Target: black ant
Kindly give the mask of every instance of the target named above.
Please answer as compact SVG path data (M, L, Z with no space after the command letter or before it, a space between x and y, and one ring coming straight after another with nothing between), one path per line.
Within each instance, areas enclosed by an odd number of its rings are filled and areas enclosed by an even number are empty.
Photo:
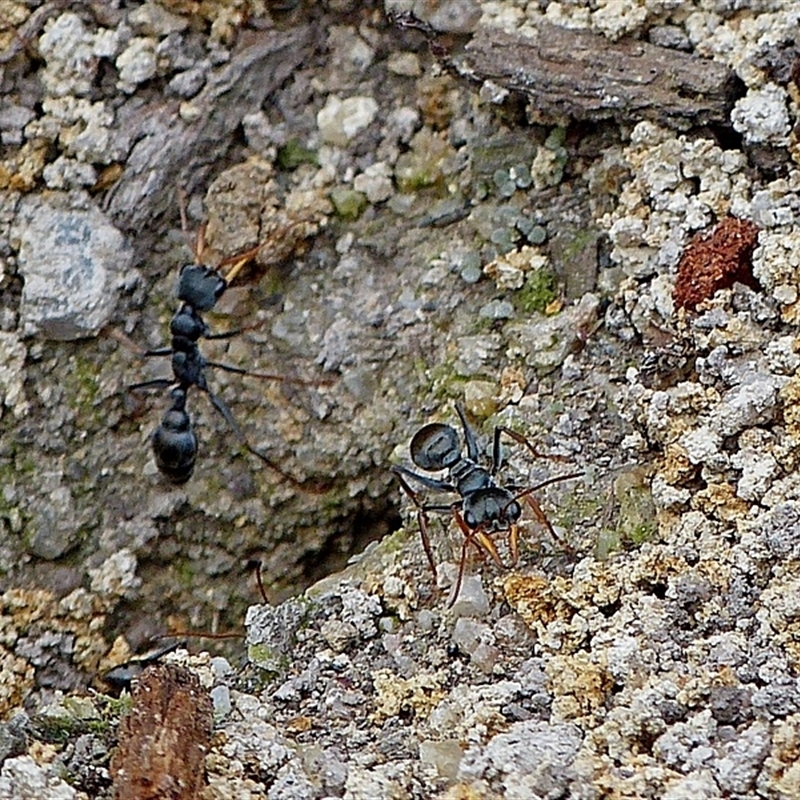
M216 639L236 639L245 637L245 632L215 633L181 631L158 636L155 639L175 639L177 640L151 650L144 654L133 657L127 661L114 667L107 671L101 676L101 680L118 692L125 690L130 692L133 682L139 679L146 668L156 663L164 656L186 646L186 639L193 638ZM271 605L262 578L262 564L260 560L256 560L251 563L260 595L265 605Z
M134 657L127 661L114 667L103 674L101 680L118 692L125 690L130 692L133 682L137 680L148 666L156 663L164 656L184 646L186 642L176 641L153 650L146 654Z
M427 511L451 512L464 536L457 580L449 605L453 605L460 591L469 546L473 545L490 556L500 569L505 567L492 537L497 532L507 532L512 565L518 561L519 520L522 514L520 500L524 500L532 510L537 521L546 528L554 540L571 552L571 547L561 540L533 495L537 491L555 482L582 477L582 472L557 476L520 491L518 487L500 485L495 478L501 464L501 437L503 433L526 446L537 456L541 456L524 436L504 426L495 426L490 469L480 466L476 437L461 406L456 403L456 410L461 421L467 454L463 455L457 431L450 425L432 422L417 431L410 442L410 454L415 466L427 472L447 471L447 481L416 473L398 464L391 468L404 491L417 509L417 517L424 550L436 584L437 572L430 541ZM450 504L422 504L405 478L411 478L430 490L458 494L460 499Z
M184 484L193 473L198 451L198 442L187 407L188 390L193 386L203 391L245 448L282 477L295 485L299 482L285 473L265 455L250 444L224 401L212 392L207 383L205 371L209 367L251 377L300 383L306 382L269 374L253 372L239 367L205 359L201 353L198 344L199 339L228 339L241 333L240 329L213 334L201 315L214 307L230 283L256 253L258 248L225 260L216 269L195 262L181 267L176 293L181 305L170 322L171 344L167 347L147 350L142 355L146 357L171 356L173 378L159 378L134 384L128 388L134 390L172 387L170 392L171 404L152 436L152 446L158 470L174 484ZM200 259L204 243L202 227L195 250L196 262ZM231 266L224 277L219 270L227 265Z

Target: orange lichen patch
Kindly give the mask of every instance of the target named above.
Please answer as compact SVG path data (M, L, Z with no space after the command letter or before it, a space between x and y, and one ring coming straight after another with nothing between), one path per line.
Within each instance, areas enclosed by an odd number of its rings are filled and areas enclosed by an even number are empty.
M751 504L736 496L736 491L734 486L728 483L723 482L710 484L705 488L696 492L692 499L692 507L710 516L714 516L723 521L731 521L742 518L747 514Z
M532 630L538 630L557 619L568 621L574 615L574 609L563 600L555 595L547 578L542 575L530 575L526 576L515 574L507 577L503 583L503 588L506 599L511 607L517 612Z
M614 682L612 677L605 665L595 662L589 653L582 651L566 656L555 655L546 665L546 671L549 687L554 696L553 708L562 719L574 719L592 713L604 704Z
M31 142L27 142L8 158L0 161L0 190L9 190L23 192L28 192L34 189L46 164L47 149L41 146L34 146Z
M699 469L689 461L685 448L676 443L672 443L665 446L663 462L659 471L667 483L671 485L678 485L687 478L691 478L696 472Z
M98 673L103 675L110 670L127 661L133 656L130 646L127 641L123 636L118 636L114 641L110 649L103 655L98 664Z
M60 600L47 590L14 588L0 594L0 646L11 647L22 635L32 639L53 630L74 635L73 663L88 672L96 672L98 661L109 648L102 631L109 608L106 602L80 587Z
M777 723L772 737L772 748L764 763L764 772L772 778L772 784L781 797L800 797L800 714L795 714Z
M800 440L800 376L795 375L782 387L779 393L779 397L783 403L783 417L787 432L789 436L796 440Z
M612 605L619 600L622 589L621 576L605 562L583 562L575 570L572 577L560 576L554 576L551 585L552 590L558 598L564 601L573 609L583 609L589 607L602 607Z
M695 309L697 305L713 296L716 291L731 287L735 281L754 288L758 286L752 272L752 257L757 241L759 228L750 221L730 217L722 220L710 233L702 233L695 236L685 250L680 260L674 291L675 308Z
M730 562L722 562L717 558L707 558L698 562L695 568L697 575L706 580L719 592L725 592L729 591L730 583L732 578L731 573L732 568Z
M453 79L448 75L421 78L417 85L417 104L423 116L424 123L438 130L443 130L447 127L455 112L458 101L458 93Z
M25 696L34 687L34 667L1 646L0 647L0 707L0 719L5 719L11 711L19 706Z
M407 715L412 714L418 718L425 719L430 713L446 696L446 692L442 689L443 677L440 673L420 673L408 679L401 678L389 669L375 670L372 677L376 692L375 701L375 710L370 718L378 724L387 719L396 717L402 713Z
M443 800L482 800L486 797L485 793L466 784L460 783L449 788L443 796Z
M120 725L119 745L112 758L110 771L114 781L114 800L154 800L161 797L176 800L198 800L205 784L204 762L210 746L213 723L213 706L208 692L203 689L197 676L187 668L172 664L155 664L145 670L133 693L133 708Z
M789 664L793 671L797 672L797 671L800 666L800 642L797 641L797 630L793 631L794 639L784 644L784 649L787 655Z
M666 584L677 575L686 570L686 564L684 560L673 555L663 546L655 546L646 552L642 552L633 564L632 577L635 583L656 584Z

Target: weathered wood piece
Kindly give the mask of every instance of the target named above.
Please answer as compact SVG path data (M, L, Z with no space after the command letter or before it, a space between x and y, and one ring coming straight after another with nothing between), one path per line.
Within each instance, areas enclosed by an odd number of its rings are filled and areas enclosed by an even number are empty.
M118 111L117 126L120 132L120 149L126 151L134 143L126 160L123 175L110 192L106 208L118 227L138 232L152 224L153 218L177 207L176 189L180 188L188 193L207 182L209 171L218 165L235 140L235 133L244 116L258 111L264 102L310 55L315 46L314 25L305 25L286 31L272 31L261 33L255 42L234 53L230 63L218 73L213 74L208 83L191 104L195 111L190 121L181 116L179 102L155 99L143 107L130 105Z
M731 70L721 64L679 51L629 39L613 42L598 34L546 25L540 27L537 38L513 35L494 29L481 28L460 53L451 55L450 63L459 74L482 83L488 81L510 91L523 93L544 118L591 120L613 119L619 122L634 122L647 119L678 129L728 121L730 109L737 98L743 94L743 87Z
M209 748L213 725L213 707L208 692L202 688L196 675L186 668L172 664L154 664L144 671L133 692L133 708L120 724L119 743L111 761L111 771L115 800L195 800L200 797L205 781L204 760Z

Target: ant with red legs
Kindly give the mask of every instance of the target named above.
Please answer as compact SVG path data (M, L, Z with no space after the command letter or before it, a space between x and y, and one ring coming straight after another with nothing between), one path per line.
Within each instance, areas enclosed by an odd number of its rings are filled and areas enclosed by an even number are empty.
M560 475L523 489L501 485L496 477L502 463L501 438L503 434L526 446L536 455L540 455L524 436L504 426L495 426L491 463L488 469L478 464L479 454L475 433L468 422L463 408L456 403L456 409L462 425L466 452L465 457L456 429L444 423L431 423L420 428L410 442L411 458L416 467L427 472L447 471L447 478L443 480L415 472L398 464L391 468L405 493L417 509L417 518L424 550L436 584L438 580L428 527L428 512L451 513L463 535L458 575L449 606L453 605L460 592L469 547L473 546L490 557L499 568L506 568L492 536L499 532L507 532L512 565L517 563L519 550L519 521L522 515L522 500L528 505L537 521L546 528L554 540L571 552L571 547L560 538L532 493L554 483L581 477L583 473ZM423 504L406 479L410 479L429 489L458 495L459 499L449 504Z

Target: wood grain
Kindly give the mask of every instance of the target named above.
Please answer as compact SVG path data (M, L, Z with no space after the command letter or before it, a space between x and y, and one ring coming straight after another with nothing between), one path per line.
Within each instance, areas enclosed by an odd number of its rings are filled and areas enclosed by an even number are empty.
M208 750L213 728L213 707L208 692L202 688L196 675L186 668L172 664L154 664L144 671L133 692L133 708L120 724L119 743L111 761L111 771L115 800L194 800L199 797L205 783L204 760Z
M458 73L475 81L491 81L499 87L524 94L536 112L545 116L583 120L614 119L619 122L647 119L678 129L694 126L728 122L730 109L745 89L732 72L724 65L683 52L632 39L613 42L598 34L543 25L536 38L519 36L488 28L480 29L461 52L452 56L450 63Z

